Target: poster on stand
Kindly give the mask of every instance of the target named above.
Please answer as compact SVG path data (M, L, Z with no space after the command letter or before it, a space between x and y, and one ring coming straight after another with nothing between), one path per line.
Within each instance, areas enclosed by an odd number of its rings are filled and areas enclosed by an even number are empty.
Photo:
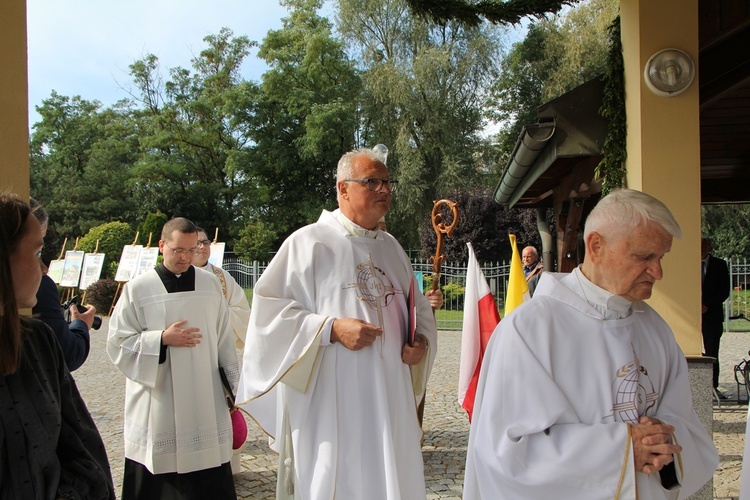
M83 268L80 279L79 288L81 290L85 290L92 284L99 280L104 261L105 254L101 253L88 253L84 255L83 264Z
M65 255L65 259L62 276L59 285L62 287L69 287L74 288L78 286L81 272L84 255L84 251L67 251Z
M122 282L130 281L135 275L136 270L140 253L143 247L142 245L125 245L122 252L115 277L115 281Z
M210 256L208 262L217 267L221 268L223 264L223 260L225 249L225 242L213 242L210 247Z
M64 264L64 259L58 259L50 261L48 269L47 274L54 282L54 283L59 284L62 277Z
M149 270L155 268L159 254L159 247L148 247L141 250L137 266L134 277L138 276Z

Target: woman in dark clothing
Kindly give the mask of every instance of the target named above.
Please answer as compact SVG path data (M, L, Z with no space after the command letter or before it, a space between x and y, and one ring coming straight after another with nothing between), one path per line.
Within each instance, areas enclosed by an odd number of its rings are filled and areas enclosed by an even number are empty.
M42 322L20 316L19 309L33 308L42 273L39 257L43 241L39 223L30 213L29 206L14 195L0 193L0 499L115 499L113 484L104 444L64 362L60 348L52 331Z

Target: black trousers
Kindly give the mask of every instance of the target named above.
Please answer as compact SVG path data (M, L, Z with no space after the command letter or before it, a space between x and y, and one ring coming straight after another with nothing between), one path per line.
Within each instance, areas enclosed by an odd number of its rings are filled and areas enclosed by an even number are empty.
M716 362L713 366L713 387L716 388L718 387L720 368L718 359L719 361L720 340L723 333L723 322L708 322L704 321L702 327L704 354L707 356L716 358Z
M237 500L230 462L217 467L183 474L173 473L153 474L142 464L126 458L125 460L121 500Z

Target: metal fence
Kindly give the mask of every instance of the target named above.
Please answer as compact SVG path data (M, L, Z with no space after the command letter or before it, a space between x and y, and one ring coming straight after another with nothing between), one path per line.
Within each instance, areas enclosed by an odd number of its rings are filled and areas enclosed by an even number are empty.
M445 297L445 306L436 315L439 330L460 330L462 326L463 301L467 267L466 263L444 263L441 268L440 287ZM729 299L725 303L726 326L729 331L750 331L750 304L748 287L750 286L750 263L744 258L743 260L728 261L732 288ZM500 313L504 308L504 299L506 295L509 273L509 264L505 262L482 264L481 266ZM267 265L266 263L248 262L230 257L224 260L223 266L244 289L252 289ZM432 265L426 260L411 260L416 275L421 278L425 290L431 288L432 278Z
M445 301L444 307L437 311L436 316L439 330L460 330L462 326L463 301L466 278L467 264L456 262L454 263L445 263L441 266L440 287L444 295ZM244 289L252 289L260 276L267 266L267 263L249 262L232 257L226 257L222 266ZM482 266L486 279L500 311L504 308L504 298L506 294L509 269L509 263L486 264ZM428 260L412 260L415 275L421 279L425 291L432 286L433 267Z
M731 292L729 298L725 303L725 318L728 331L746 331L750 330L750 305L748 301L748 287L750 284L750 263L745 259L738 260L727 260L730 273Z

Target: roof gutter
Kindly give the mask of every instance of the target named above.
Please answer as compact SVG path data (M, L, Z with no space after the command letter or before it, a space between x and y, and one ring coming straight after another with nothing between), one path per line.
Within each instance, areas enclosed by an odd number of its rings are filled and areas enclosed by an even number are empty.
M540 175L548 168L550 163L546 163L542 168L533 168L549 141L554 135L556 128L555 121L538 123L524 126L517 141L508 164L504 170L494 195L495 200L500 204L506 204L512 207ZM549 156L548 152L545 156Z

